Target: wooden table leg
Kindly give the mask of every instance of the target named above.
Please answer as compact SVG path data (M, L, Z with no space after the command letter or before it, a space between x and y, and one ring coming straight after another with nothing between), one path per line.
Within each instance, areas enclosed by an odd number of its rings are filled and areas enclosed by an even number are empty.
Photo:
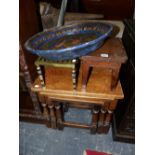
M50 121L50 117L49 113L48 109L49 111L48 107L48 103L47 99L44 95L38 94L38 97L40 102L43 109L43 113L42 111L43 116L47 121L46 127L47 126L49 128L51 128Z
M41 101L41 105L43 109L43 115L44 117L48 117L48 110L45 96L39 94L38 96L39 98L40 103Z
M106 117L104 123L104 133L108 133L110 126L112 115L113 111L109 110L108 110L106 114Z
M104 105L101 109L101 110L99 114L99 118L97 132L100 133L104 133L104 122L106 114L106 111Z
M63 107L63 113L68 112L69 104L67 102L63 102L62 109Z
M106 107L107 111L104 122L104 133L108 133L110 126L112 118L113 112L116 108L118 100L112 100L114 101L110 101L110 102L107 108Z
M99 111L99 107L98 106L94 106L92 113L92 117L91 130L91 134L95 134L97 130L98 118Z
M49 117L47 105L45 102L42 102L41 105L43 108L43 116L47 118Z
M51 127L50 124L50 118L47 105L46 103L41 103L41 104L43 108L43 115L46 120L47 118L47 123L46 125L49 129Z
M116 87L118 83L119 77L120 66L115 69L112 69L112 77L111 88L113 91Z
M62 113L61 104L59 102L55 102L56 115L57 121L57 127L60 131L61 130L64 128L63 124Z
M81 65L82 71L82 91L86 91L86 88L88 79L89 71L90 67L86 62L82 61L82 67Z
M48 107L50 111L50 124L51 128L56 129L56 118L54 110L54 103L49 101L48 102Z

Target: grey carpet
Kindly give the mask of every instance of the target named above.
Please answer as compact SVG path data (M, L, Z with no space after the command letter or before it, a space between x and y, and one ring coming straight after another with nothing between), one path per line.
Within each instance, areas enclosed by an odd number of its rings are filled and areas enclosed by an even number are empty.
M109 132L109 133L105 135L103 134L99 134L91 135L89 130L83 129L77 129L73 128L65 127L63 131L55 130L47 128L45 125L36 124L20 122L19 131L20 140L20 144L19 149L20 155L82 155L84 150L87 149L91 149L111 153L114 155L134 155L135 147L135 145L126 143L116 142L113 141L112 137L111 128ZM67 120L75 120L75 116L77 121L78 122L82 120L82 122L90 122L90 111L81 111L74 109L70 109L68 113L66 113L65 118Z

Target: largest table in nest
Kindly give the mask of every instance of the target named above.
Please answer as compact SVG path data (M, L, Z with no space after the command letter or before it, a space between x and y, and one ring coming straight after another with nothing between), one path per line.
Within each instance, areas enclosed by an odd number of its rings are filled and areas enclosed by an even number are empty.
M39 84L40 84L38 77L35 81L32 87L32 91L37 92L42 106L44 110L43 109L43 114L49 118L50 123L50 127L55 128L61 129L66 126L91 129L91 133L107 133L109 130L112 114L116 107L118 99L123 99L124 96L120 82L118 84L115 90L111 91L110 87L111 79L111 72L107 70L106 72L101 69L93 69L87 85L87 91L85 92L81 91L81 73L80 71L77 86L77 90L73 90L71 80L71 76L67 76L72 72L68 69L63 69L62 74L56 74L53 76L50 74L51 72L50 68L45 71L45 78L46 88L43 89ZM64 121L63 116L65 112L61 104L66 104L66 101L70 107L86 109L92 109L92 120L91 124L87 124L79 123Z
M56 128L61 129L65 126L77 127L84 128L90 128L92 133L107 133L109 129L111 120L112 114L115 109L117 105L117 101L124 98L124 97L121 85L119 80L115 89L111 91L112 74L111 70L107 69L97 68L94 67L91 72L87 85L86 91L82 91L82 72L80 68L78 79L77 82L77 86L76 90L73 90L72 83L72 79L71 75L73 70L67 68L63 68L45 67L45 89L40 84L39 78L36 79L31 89L38 94L41 104L43 108L43 112L49 119L51 123L50 125L52 128ZM64 121L63 116L65 111L62 105L68 103L69 107L79 108L86 109L92 109L92 120L91 124L84 124Z

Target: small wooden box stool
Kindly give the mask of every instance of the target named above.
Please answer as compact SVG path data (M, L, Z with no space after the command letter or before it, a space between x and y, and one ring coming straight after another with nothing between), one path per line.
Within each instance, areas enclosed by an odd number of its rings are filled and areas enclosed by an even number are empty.
M119 78L119 73L121 65L127 61L127 56L123 45L121 39L117 38L109 38L111 39L106 40L103 46L94 52L93 52L88 55L81 57L82 76L82 90L85 91L86 89L89 73L91 67L95 67L99 68L110 69L112 70L112 77L111 88L112 90L116 88ZM101 76L100 78L102 78Z
M40 81L42 87L45 89L46 85L47 83L48 85L49 79L50 78L54 78L54 76L58 75L56 74L61 74L61 76L63 76L63 72L67 77L68 75L70 79L70 82L72 82L72 87L75 91L76 88L77 76L76 72L77 74L77 67L78 59L69 60L63 61L56 61L46 60L45 58L39 57L35 62L35 64ZM41 67L42 65L44 68L45 74L43 75ZM46 74L48 74L49 71L50 73L47 77ZM69 74L67 75L66 75L66 71ZM56 77L55 78L56 80Z

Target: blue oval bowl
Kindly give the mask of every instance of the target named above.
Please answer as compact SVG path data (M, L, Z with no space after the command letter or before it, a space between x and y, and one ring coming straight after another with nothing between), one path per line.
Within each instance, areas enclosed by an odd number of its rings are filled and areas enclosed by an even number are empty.
M42 32L38 33L27 40L25 44L25 48L32 53L45 58L49 60L57 61L62 60L68 60L80 57L86 55L91 52L95 51L97 49L103 44L105 39L111 34L112 30L112 25L106 23L92 22L86 22L88 23L83 23L64 26L60 27L52 28Z

